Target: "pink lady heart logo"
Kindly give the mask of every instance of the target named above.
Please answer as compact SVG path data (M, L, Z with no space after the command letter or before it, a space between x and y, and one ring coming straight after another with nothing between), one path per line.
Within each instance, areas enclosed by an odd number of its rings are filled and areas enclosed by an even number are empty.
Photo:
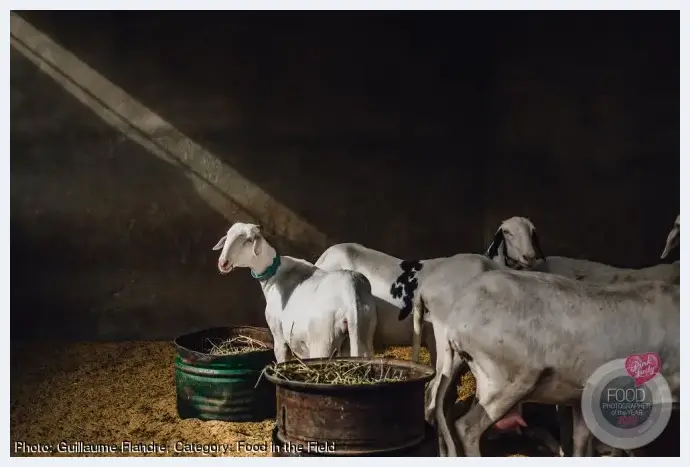
M633 354L628 357L625 362L625 369L630 376L634 378L636 387L641 385L655 377L660 372L661 362L658 353L649 352L642 355Z

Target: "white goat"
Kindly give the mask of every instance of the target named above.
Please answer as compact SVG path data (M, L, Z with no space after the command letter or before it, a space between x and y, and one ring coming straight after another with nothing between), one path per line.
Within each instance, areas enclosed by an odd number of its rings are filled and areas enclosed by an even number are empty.
M456 456L462 447L468 456L480 456L479 441L484 431L523 400L541 403L572 405L577 414L574 433L574 452L577 457L585 454L591 435L581 416L579 402L585 382L598 367L614 359L622 359L639 352L656 352L662 361L661 372L670 387L674 402L679 402L680 374L679 286L660 281L642 281L609 285L575 280L546 273L502 270L484 272L470 280L464 289L454 295L452 311L446 316L434 316L435 308L430 308L436 332L437 324L444 328L447 338L445 349L438 354L442 362L441 379L436 406L437 427L450 456ZM447 420L448 410L443 401L456 390L448 383L456 377L465 362L475 376L477 384L477 403L453 425L463 446L456 446Z
M531 268L543 255L536 230L531 221L523 217L511 217L501 223L485 255L471 254L460 254L448 257L416 261L406 261L355 243L336 244L327 249L316 262L316 266L326 270L350 269L364 274L372 284L372 291L377 300L378 322L375 337L375 346L380 347L409 345L412 336L412 359L418 362L424 321L428 319L427 309L431 307L442 309L436 313L445 314L444 310L450 310L452 302L445 299L458 290L471 278L484 271L503 267L520 268ZM426 327L430 332L425 335L425 343L438 374L440 370L436 349L438 344L444 345L445 341L442 331L437 334L437 326ZM433 422L433 410L438 382L436 378L427 387L426 413L428 421ZM520 417L497 424L497 428L506 429L519 425L526 426ZM554 441L538 430L530 430L529 434L551 445ZM414 319L406 319L412 311ZM494 255L495 260L488 259L488 255Z
M665 247L660 258L664 259L669 255L670 251L679 246L680 238L680 216L678 215L671 230L668 234Z
M680 266L679 261L668 264L660 264L640 269L620 268L592 261L558 256L547 256L543 262L539 262L531 270L551 273L579 280L601 283L614 283L653 280L659 280L679 285L680 277ZM679 214L673 228L668 236L666 246L660 258L664 259L672 249L679 244ZM487 253L490 257L500 261L500 255L496 252Z
M275 357L279 363L286 360L288 348L300 358L326 358L335 354L349 334L351 356L373 357L373 337L377 320L375 299L371 293L371 286L365 275L352 271L340 271L326 272L306 261L287 256L280 256L262 235L258 225L244 223L235 223L212 249L221 251L218 261L218 269L223 275L238 267L250 267L252 276L259 281L266 300L265 317L273 337Z
M546 260L533 268L534 271L547 272L575 279L606 284L612 284L626 282L654 280L659 280L670 283L679 284L680 278L680 266L678 261L668 264L659 264L641 269L620 268L592 261L556 256L548 256Z
M601 263L585 260L556 256L548 256L531 269L535 271L546 272L574 279L605 284L611 284L640 281L657 280L679 285L680 277L680 267L678 261L670 264L660 264L646 268L636 269L619 268ZM570 451L569 440L573 438L573 414L568 413L568 408L558 407L559 421L561 428L561 444L566 452ZM679 245L679 214L673 228L668 235L665 248L661 256L663 260L672 249ZM501 261L500 252L488 250L487 255L497 261ZM613 449L613 455L620 455L621 450Z
M421 345L423 320L406 319L411 313L418 297L425 291L426 278L440 263L449 262L454 264L453 275L442 279L443 286L460 287L470 278L489 267L497 265L484 262L479 264L472 258L476 255L459 254L455 256L423 260L403 260L355 243L343 243L330 246L319 258L314 265L328 271L343 269L353 270L364 274L370 281L373 293L377 300L378 322L375 335L375 346L381 348L392 346L407 346L412 341L412 357L415 362L419 361L419 350ZM543 258L535 228L531 221L522 217L513 217L502 222L488 251L495 252L497 263L515 268L531 268L539 258ZM427 333L425 343L431 355L432 365L436 360L434 342Z

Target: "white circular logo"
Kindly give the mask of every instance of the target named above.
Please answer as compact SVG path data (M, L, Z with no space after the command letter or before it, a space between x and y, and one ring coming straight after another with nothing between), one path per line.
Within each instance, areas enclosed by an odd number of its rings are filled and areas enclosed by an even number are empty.
M626 359L618 359L607 363L598 368L586 382L581 398L582 413L585 423L595 437L612 447L625 450L638 448L648 444L659 436L665 429L670 419L673 403L671 392L667 382L661 374L657 373L644 381L634 378L626 367Z

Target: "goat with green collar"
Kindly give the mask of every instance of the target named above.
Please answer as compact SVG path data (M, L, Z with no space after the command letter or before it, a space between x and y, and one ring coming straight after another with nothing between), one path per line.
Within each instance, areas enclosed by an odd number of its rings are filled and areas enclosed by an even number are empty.
M337 353L348 336L350 343L349 355L356 357L372 357L374 352L373 337L377 322L376 307L369 280L360 273L344 270L327 272L302 259L279 255L263 236L258 225L245 223L235 223L212 249L221 251L218 261L218 268L221 274L227 274L236 268L249 268L252 276L260 283L266 302L265 317L274 340L274 350L277 363L287 360L288 349L299 358L327 358Z

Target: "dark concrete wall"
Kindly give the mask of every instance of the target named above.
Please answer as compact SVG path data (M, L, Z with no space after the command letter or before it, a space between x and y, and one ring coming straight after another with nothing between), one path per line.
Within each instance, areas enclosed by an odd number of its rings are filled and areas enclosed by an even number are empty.
M356 241L401 257L427 257L484 250L501 219L514 215L530 216L538 227L546 254L568 255L634 267L656 263L679 206L679 16L677 12L556 13L316 14L284 13L33 13L20 16L323 233L327 238L290 235L282 220L266 222L269 237L284 253L315 260L329 242ZM101 120L15 48L11 54L12 145L11 149L12 335L113 339L173 337L180 333L215 325L263 322L263 296L245 271L222 277L215 271L216 253L210 250L232 221L271 217L271 208L224 199L223 209L210 206L183 166L167 163ZM219 180L217 192L230 190Z

